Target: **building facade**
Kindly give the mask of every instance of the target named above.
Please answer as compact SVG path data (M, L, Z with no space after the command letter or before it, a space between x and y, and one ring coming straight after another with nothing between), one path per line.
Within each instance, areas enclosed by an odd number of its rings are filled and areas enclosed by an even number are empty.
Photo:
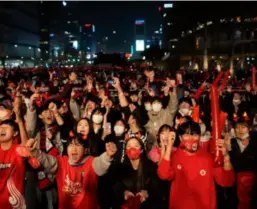
M25 66L33 66L40 58L39 35L38 9L36 2L2 2L0 6L0 14L1 18L0 27L0 48L1 66L10 67Z
M159 9L163 17L164 33L163 39L165 48L172 54L170 55L179 54L180 66L187 68L193 68L198 65L200 69L206 70L212 68L216 68L217 65L232 69L237 68L243 69L250 66L255 61L257 45L257 18L254 10L254 6L249 3L242 4L241 2L233 4L233 8L230 4L224 2L222 10L220 10L221 5L214 2L210 3L211 2L206 3L202 2L198 3L194 2L175 2L167 9L167 3L162 5Z

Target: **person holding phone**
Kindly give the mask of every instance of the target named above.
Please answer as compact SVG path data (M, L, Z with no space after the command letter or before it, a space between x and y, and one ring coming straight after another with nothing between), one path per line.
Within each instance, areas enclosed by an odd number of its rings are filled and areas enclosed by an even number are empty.
M168 180L172 181L169 202L169 209L186 209L190 206L191 209L216 209L216 197L215 182L222 187L228 187L232 186L235 180L235 176L227 149L225 147L224 140L218 140L216 149L222 152L224 159L223 167L214 167L214 163L211 154L200 148L199 147L200 133L200 128L199 124L191 121L183 124L179 127L178 133L181 143L176 152L172 153L174 138L168 138L167 145L163 139L161 142L161 148L164 156L159 165L158 170L158 176L163 180Z

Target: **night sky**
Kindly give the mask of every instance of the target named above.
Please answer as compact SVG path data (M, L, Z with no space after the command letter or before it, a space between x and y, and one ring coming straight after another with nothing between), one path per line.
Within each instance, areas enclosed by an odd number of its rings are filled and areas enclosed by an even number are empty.
M118 45L123 43L125 39L130 42L133 41L134 35L134 23L135 19L145 19L146 23L146 27L147 35L150 39L153 29L154 30L158 29L161 23L161 17L158 8L161 2L99 2L80 2L79 4L82 11L82 19L87 23L92 23L96 25L96 31L99 38L104 36L108 36L111 45L116 45L118 48ZM117 32L115 36L112 33L113 29Z

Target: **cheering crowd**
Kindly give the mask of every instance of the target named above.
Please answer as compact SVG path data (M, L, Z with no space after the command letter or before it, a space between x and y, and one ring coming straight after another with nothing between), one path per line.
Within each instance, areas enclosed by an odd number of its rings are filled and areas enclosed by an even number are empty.
M0 74L0 209L151 209L257 209L256 198L257 144L256 140L257 126L257 89L255 85L255 70L250 81L245 78L238 80L229 76L229 72L214 73L201 81L196 79L189 80L181 71L174 76L148 68L133 74L115 70L107 71L84 71L72 69L60 70L56 69L37 72L19 72L2 70ZM240 83L236 90L230 86Z

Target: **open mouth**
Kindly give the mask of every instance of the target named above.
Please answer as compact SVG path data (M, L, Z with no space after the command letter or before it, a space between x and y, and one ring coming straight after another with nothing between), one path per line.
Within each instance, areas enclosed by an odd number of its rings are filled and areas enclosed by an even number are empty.
M1 133L0 135L1 137L5 137L6 135L6 133Z
M80 131L80 135L81 134L85 135L85 131L81 130L83 131Z

